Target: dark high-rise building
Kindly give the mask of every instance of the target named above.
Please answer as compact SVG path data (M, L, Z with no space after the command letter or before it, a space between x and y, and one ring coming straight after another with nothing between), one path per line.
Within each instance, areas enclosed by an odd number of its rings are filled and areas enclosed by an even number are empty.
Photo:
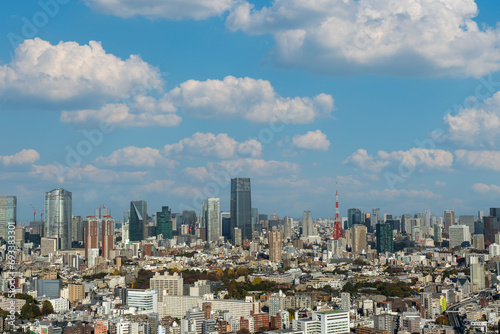
M498 225L496 217L490 216L485 216L483 217L484 227L484 236L485 242L489 241L491 243L495 243L495 236L499 231Z
M449 227L453 225L455 220L454 211L452 210L446 210L444 213L444 225L445 233L449 233Z
M347 228L351 228L353 226L357 224L363 224L364 226L364 220L362 223L361 212L359 209L355 208L350 208L352 209L348 209L348 224Z
M81 216L72 216L72 241L80 242L84 242L84 234L85 222L82 218Z
M231 240L232 236L231 227L231 222L230 213L226 212L222 212L221 214L222 226L222 235L224 236L225 240Z
M241 229L242 239L252 240L252 234L251 193L250 178L235 178L231 180L231 193L230 202L231 224L231 229L233 232L236 227Z
M394 253L392 228L390 224L378 224L377 223L376 228L377 250L379 254L387 252Z
M98 238L98 231L99 219L93 216L87 216L85 223L84 235L85 251L85 258L88 259L89 257L89 250L94 249L99 249Z
M173 223L171 217L171 211L168 206L162 206L162 210L161 212L157 212L156 217L157 222L156 229L156 234L157 236L161 234L163 237L163 239L172 239L173 237Z
M129 241L140 241L146 239L148 230L147 229L147 204L143 199L138 201L132 201L130 206L129 229Z
M188 234L195 234L196 227L197 221L197 216L195 211L191 210L186 210L182 212L182 225L187 225L189 228Z

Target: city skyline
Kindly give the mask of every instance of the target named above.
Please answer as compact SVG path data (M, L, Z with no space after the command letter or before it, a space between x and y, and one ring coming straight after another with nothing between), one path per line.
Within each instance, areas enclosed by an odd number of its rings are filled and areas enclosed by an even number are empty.
M341 210L358 207L366 211L374 207L401 213L429 208L434 212L450 209L470 213L498 205L500 198L498 179L499 141L500 52L497 46L500 6L497 2L459 0L448 6L444 0L434 5L428 2L405 3L396 9L388 1L369 9L364 2L351 1L342 5L348 16L347 22L327 1L310 8L311 16L300 17L296 2L226 1L224 7L159 8L156 14L140 7L109 8L95 1L58 3L57 10L29 1L8 2L0 15L3 37L0 46L0 106L7 121L0 124L0 138L5 144L0 151L0 173L3 194L18 196L18 221L30 221L32 205L39 213L44 207L42 194L48 189L63 188L73 191L74 212L85 215L102 203L121 213L132 199L145 198L157 211L166 201L173 211L200 209L203 198L220 197L222 210L228 210L229 179L242 176L253 178L253 200L261 211L299 217L304 210L311 210L316 217L333 216L335 188L341 195ZM338 22L345 22L345 34L336 35ZM292 26L281 13L293 13ZM364 33L382 40L363 39ZM442 17L449 18L449 25L443 23Z

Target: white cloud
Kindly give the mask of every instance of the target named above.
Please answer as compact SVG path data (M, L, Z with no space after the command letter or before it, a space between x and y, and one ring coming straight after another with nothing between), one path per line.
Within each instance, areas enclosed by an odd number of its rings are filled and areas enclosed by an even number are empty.
M377 190L371 190L370 193L372 197L388 200L403 198L424 198L428 199L435 198L439 198L443 196L436 194L429 190L405 190L389 189L385 189L381 191Z
M145 62L138 56L132 55L125 61L111 54L107 54L100 43L91 40L88 45L80 45L75 42L61 42L57 45L53 45L46 41L36 38L31 40L26 40L16 48L14 59L7 65L0 66L0 96L4 101L25 102L26 99L44 102L72 102L76 100L84 104L92 104L114 99L127 97L134 92L147 91L154 89L161 89L163 82L157 69Z
M361 168L361 169L366 170L377 173L381 171L385 167L389 165L389 161L379 161L375 159L372 155L369 155L365 149L359 149L343 162L345 164L349 163Z
M40 156L40 154L36 151L32 149L23 149L23 150L13 155L7 156L0 156L0 161L3 165L7 166L11 165L32 164L38 160L39 160Z
M500 194L500 186L492 184L490 185L485 184L481 183L477 183L472 186L473 190L479 193L484 194L492 192L495 193Z
M413 148L407 151L392 151L394 152L379 151L376 157L368 154L366 150L362 149L359 149L344 161L344 163L350 163L355 165L364 170L377 173L392 163L397 162L405 166L414 168L419 167L424 167L432 169L444 169L451 168L453 161L453 154L447 151L436 149L429 149Z
M163 149L164 154L168 156L176 154L183 154L197 156L212 156L223 159L227 159L242 156L248 156L257 157L261 155L262 151L262 144L258 141L253 139L242 142L238 142L224 133L220 134L204 133L197 132L190 137L183 139L177 143L169 145L165 145Z
M299 171L299 165L290 162L284 161L269 160L245 158L244 159L228 160L215 164L209 163L209 170L220 171L220 167L222 167L223 171L227 171L231 177L236 177L239 175L257 175L261 176L266 175L272 175L286 173L295 173Z
M152 97L141 95L134 97L130 104L125 103L107 104L99 109L92 109L72 111L62 111L60 119L62 123L68 123L90 125L94 126L105 122L110 125L124 127L146 127L155 126L170 127L179 125L183 119L175 113L177 110L173 105L164 99L157 100Z
M435 181L435 185L439 187L444 187L446 186L446 182L440 181Z
M174 183L174 181L168 180L155 180L155 181L146 185L142 187L143 190L147 192L153 192L158 193L165 192L169 190L170 190Z
M298 148L313 150L327 151L330 145L330 141L328 140L326 135L320 129L315 131L310 131L303 135L295 135L292 140L293 145Z
M129 18L135 16L144 16L151 19L162 18L175 20L188 19L202 20L214 16L221 15L232 7L236 1L232 0L146 0L139 1L129 0L86 0L86 3L91 7L100 12L117 16L124 18Z
M196 181L201 182L205 182L211 179L213 178L205 167L198 167L194 168L192 167L188 167L184 169L184 171L185 175Z
M226 26L233 31L241 30L249 34L273 34L276 44L270 56L279 66L304 68L316 72L337 75L363 75L375 73L394 75L440 76L444 75L471 76L477 77L500 70L499 27L481 27L472 19L479 14L475 0L370 0L351 1L341 0L274 0L270 6L257 9L251 4L244 2L235 7L227 19Z
M448 136L450 140L463 144L471 146L480 146L497 147L500 140L500 92L496 92L492 97L487 99L482 103L473 108L462 108L456 115L448 114L444 117L445 122L448 126Z
M330 95L320 94L312 98L306 97L282 97L277 94L269 81L250 78L237 78L228 76L221 80L210 80L204 81L188 80L165 95L172 103L180 108L187 115L202 118L217 118L221 119L236 118L241 118L259 123L274 121L297 124L310 123L318 118L331 116L334 102Z
M143 166L154 167L158 165L163 165L172 168L176 166L176 162L166 158L161 154L160 150L147 147L145 148L139 148L134 146L130 146L115 151L106 157L100 156L96 159L96 163L109 166L136 166L134 167Z
M49 164L47 165L33 165L33 169L29 174L36 177L40 177L43 179L63 183L67 181L87 181L105 184L115 182L130 182L130 180L139 181L143 179L147 172L137 171L139 172L119 172L111 170L100 169L92 165L88 165L81 167L69 167L58 165Z
M473 168L493 170L494 171L500 171L500 151L491 151L485 150L479 151L457 150L456 149L455 154L457 160Z

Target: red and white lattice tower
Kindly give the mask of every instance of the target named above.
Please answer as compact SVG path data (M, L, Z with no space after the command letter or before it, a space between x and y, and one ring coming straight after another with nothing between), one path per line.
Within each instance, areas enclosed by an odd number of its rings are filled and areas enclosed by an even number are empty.
M333 235L333 239L337 240L344 237L342 229L340 217L339 212L339 206L338 195L338 191L336 191L336 211L334 225Z

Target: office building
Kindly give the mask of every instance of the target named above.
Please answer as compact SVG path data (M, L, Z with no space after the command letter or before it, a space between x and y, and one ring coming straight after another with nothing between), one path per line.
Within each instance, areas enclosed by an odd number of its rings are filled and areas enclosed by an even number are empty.
M173 237L173 223L172 219L171 210L168 206L162 206L162 210L161 212L157 212L156 217L156 234L157 236L162 235L163 240L164 239L172 239Z
M337 311L329 311L313 312L311 318L300 318L296 320L296 328L304 333L302 334L331 334L350 333L350 319L349 312L341 311Z
M252 224L251 217L252 219L251 210L252 207L251 202L251 191L250 178L233 178L231 181L230 208L231 220L231 230L234 232L235 227L241 229L241 238L251 240L252 238ZM235 239L233 233L233 243Z
M282 247L283 243L282 232L279 230L268 231L269 254L269 260L272 262L280 262L282 259Z
M139 241L147 239L147 203L143 199L138 201L132 201L130 206L129 229L129 237L128 235L130 241Z
M183 280L182 276L177 273L174 273L171 275L166 272L162 275L157 272L150 280L150 289L158 291L158 301L163 303L165 295L183 295Z
M225 240L231 240L233 231L231 229L231 220L230 213L228 212L221 212L222 230L222 236L224 236Z
M292 236L292 230L293 218L286 216L288 217L284 217L283 231L284 229L283 238L285 240L291 240Z
M99 221L96 217L92 216L88 216L85 221L84 237L85 249L85 258L88 259L89 257L89 249L99 249L98 238L98 229Z
M398 329L399 316L396 314L380 314L374 316L374 325L375 329L380 330L388 331L391 334L396 334Z
M233 233L233 244L236 246L241 246L242 244L242 230L239 228L234 228Z
M72 239L72 193L62 188L59 188L45 193L44 228L44 236L55 238L58 240L58 249L71 249Z
M436 223L433 228L434 230L434 241L439 243L440 242L443 240L441 238L442 234L442 230L440 225Z
M453 210L446 210L444 213L444 227L445 233L449 233L449 230L450 226L454 225L455 218Z
M493 216L484 216L483 219L484 227L484 231L485 243L487 240L490 244L495 242L495 235L500 232L499 231L499 226L497 222L497 218Z
M352 251L355 253L361 253L362 251L366 251L367 247L367 238L366 240L367 229L365 225L354 225L351 230L351 239Z
M481 290L485 288L485 279L484 264L480 258L475 256L471 256L469 260L470 268L470 272L471 282L475 287L477 290Z
M313 220L312 216L311 211L304 211L302 219L302 236L305 237L313 236L314 234Z
M127 305L130 307L134 307L147 311L158 312L158 294L156 290L149 290L127 289Z
M100 225L102 226L101 230L102 234L101 241L102 239L102 256L107 259L111 259L110 253L114 246L114 236L115 222L113 217L109 216L104 216Z
M377 250L379 254L387 252L392 253L394 252L393 241L393 233L391 225L387 224L377 224L376 227Z
M348 214L347 229L349 229L353 227L354 225L359 224L363 224L362 220L361 216L362 218L361 210L360 210L356 208L351 208L349 209L348 210Z
M62 280L58 279L52 279L44 280L42 279L37 281L37 296L40 297L44 296L48 298L59 298L60 296L60 291L62 288Z
M85 297L85 292L84 285L82 284L69 284L68 287L68 298L71 304L78 302L84 299Z
M77 242L84 242L84 235L85 223L81 216L72 216L72 241Z
M498 244L494 243L490 245L488 249L489 249L489 253L491 258L498 256L500 256L500 245Z
M7 234L9 222L15 225L17 221L17 196L0 196L0 238L7 240L8 232Z
M41 240L41 255L44 256L49 256L47 255L52 254L56 253L58 244L58 239L56 238L50 238L42 237Z
M199 307L194 307L192 308L186 312L186 318L195 329L196 333L202 333L203 321L205 320L204 318L204 314Z
M349 312L351 307L351 294L347 292L342 292L341 295L341 308L344 312L345 311Z
M472 239L472 244L474 248L480 250L484 250L485 248L485 246L484 235L480 234L473 234Z
M465 225L453 225L449 227L450 247L452 248L457 247L461 247L463 242L469 242L469 246L471 241L470 237L471 235L469 231L469 227Z
M286 300L286 296L281 290L277 293L273 293L269 298L269 314L270 316L274 316L278 314L279 312L280 311L285 310Z
M219 198L209 198L203 201L202 213L203 219L203 225L206 229L206 242L218 242L219 238L222 234L221 218L220 213L220 202Z

